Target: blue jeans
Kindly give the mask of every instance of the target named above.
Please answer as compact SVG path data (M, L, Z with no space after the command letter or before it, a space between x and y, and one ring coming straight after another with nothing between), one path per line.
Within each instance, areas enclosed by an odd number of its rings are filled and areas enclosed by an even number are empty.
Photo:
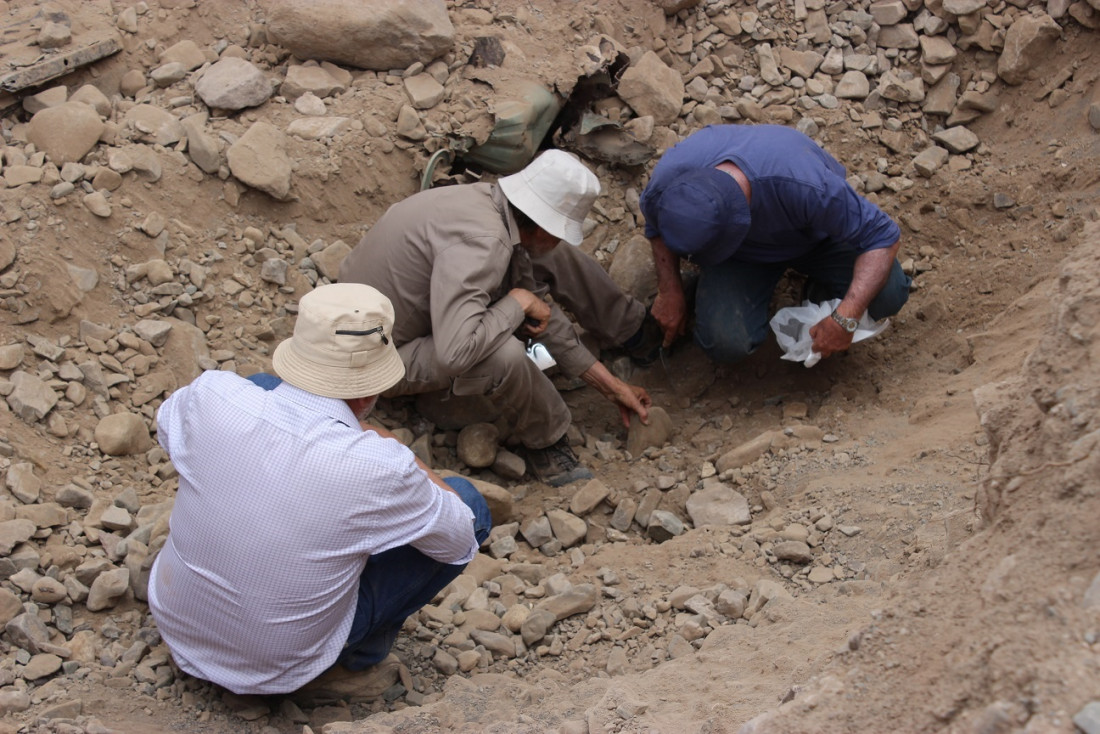
M360 577L356 612L346 645L337 661L349 670L363 670L383 660L391 649L405 619L429 602L441 590L461 573L466 564L450 565L433 560L411 546L400 546L370 557ZM444 480L473 511L475 536L479 544L487 538L491 527L491 517L485 500L469 481L460 477L449 477Z
M363 670L383 660L389 652L405 619L429 602L442 589L461 573L465 565L445 564L430 558L408 544L370 556L360 576L356 611L346 644L337 661L349 670ZM472 511L475 537L479 545L488 537L492 524L487 502L469 481L461 477L449 477L444 480ZM259 373L247 378L268 391L281 384L281 379L271 374Z
M843 297L851 283L855 261L860 253L846 245L833 244L789 261L762 264L728 261L701 269L695 299L695 341L713 361L728 363L740 361L753 352L768 336L769 309L773 291L788 268L807 276L810 300L817 302ZM897 314L907 301L911 281L895 259L884 287L869 305L868 313L877 320Z

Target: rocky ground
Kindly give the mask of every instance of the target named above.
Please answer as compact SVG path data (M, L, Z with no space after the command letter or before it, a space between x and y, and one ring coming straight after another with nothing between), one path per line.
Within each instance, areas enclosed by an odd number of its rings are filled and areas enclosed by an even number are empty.
M9 495L0 502L0 731L83 732L744 732L1099 732L1098 403L1100 77L1095 0L1038 4L970 0L744 3L729 0L439 1L397 11L387 2L2 1L0 201L0 474ZM848 166L851 182L903 224L903 265L915 278L911 302L883 334L810 369L783 360L771 343L741 366L715 368L688 344L644 371L607 352L612 369L647 388L669 419L655 438L625 431L611 404L559 377L575 419L574 441L598 480L558 490L524 480L516 457L461 430L476 414L425 400L383 403L376 416L440 469L472 476L491 502L498 527L475 564L408 625L396 648L407 669L381 699L363 701L302 694L261 699L235 696L176 670L143 601L148 569L167 532L176 476L155 440L155 407L202 369L267 370L272 347L289 333L299 297L335 274L341 258L386 206L421 187L490 178L531 151L489 135L499 120L549 128L553 143L583 154L604 184L583 247L642 299L654 288L636 199L659 152L705 123L787 123L811 135ZM798 302L795 278L777 293L776 307ZM553 102L569 100L553 125Z

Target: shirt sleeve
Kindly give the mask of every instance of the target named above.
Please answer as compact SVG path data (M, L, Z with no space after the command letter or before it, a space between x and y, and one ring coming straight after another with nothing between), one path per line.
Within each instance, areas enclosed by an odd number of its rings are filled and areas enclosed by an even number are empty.
M473 513L458 496L437 486L416 463L411 451L393 439L380 437L371 431L366 431L363 440L384 443L390 470L387 480L393 483L387 498L385 513L393 523L392 528L401 527L404 531L388 533L388 540L374 550L378 553L403 545L410 545L436 561L452 565L465 564L472 560L478 551L478 544L474 534Z
M497 237L484 236L467 239L440 250L433 267L430 296L432 331L438 360L452 376L460 375L496 351L505 340L510 339L523 320L523 310L513 298L500 298L491 304L492 293L500 286L511 255L511 248Z
M802 197L803 211L801 215L811 228L828 233L831 239L837 242L846 242L861 252L890 247L900 238L900 227L876 205L860 195L841 177L830 173L826 178L826 185L814 194L808 194Z

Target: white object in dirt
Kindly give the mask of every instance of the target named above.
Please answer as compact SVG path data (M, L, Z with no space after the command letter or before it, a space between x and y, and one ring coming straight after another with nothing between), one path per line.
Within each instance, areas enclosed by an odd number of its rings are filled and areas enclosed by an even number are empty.
M527 356L532 360L542 372L557 364L555 360L545 346L540 343L534 342L530 342L526 349Z
M787 307L779 310L769 322L784 353L781 359L802 362L809 368L820 361L821 355L812 350L813 339L809 334L810 328L831 314L842 299L833 299L819 304L804 301L801 306ZM864 311L853 335L853 343L878 335L889 325L889 318L877 323Z

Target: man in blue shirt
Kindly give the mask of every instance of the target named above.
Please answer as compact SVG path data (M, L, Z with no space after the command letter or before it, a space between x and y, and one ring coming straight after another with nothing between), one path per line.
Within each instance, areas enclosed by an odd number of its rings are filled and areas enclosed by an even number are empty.
M714 361L735 362L749 355L768 335L769 303L776 284L788 268L807 276L811 300L843 299L831 315L812 327L813 350L825 357L850 347L857 322L866 310L876 320L898 313L907 299L910 282L895 258L900 247L900 227L875 205L859 195L847 184L844 167L804 134L783 126L706 126L662 155L640 200L646 222L645 233L652 246L658 278L658 294L651 311L664 330L666 347L686 331L687 307L680 272L680 257L701 266L695 303L695 340Z

